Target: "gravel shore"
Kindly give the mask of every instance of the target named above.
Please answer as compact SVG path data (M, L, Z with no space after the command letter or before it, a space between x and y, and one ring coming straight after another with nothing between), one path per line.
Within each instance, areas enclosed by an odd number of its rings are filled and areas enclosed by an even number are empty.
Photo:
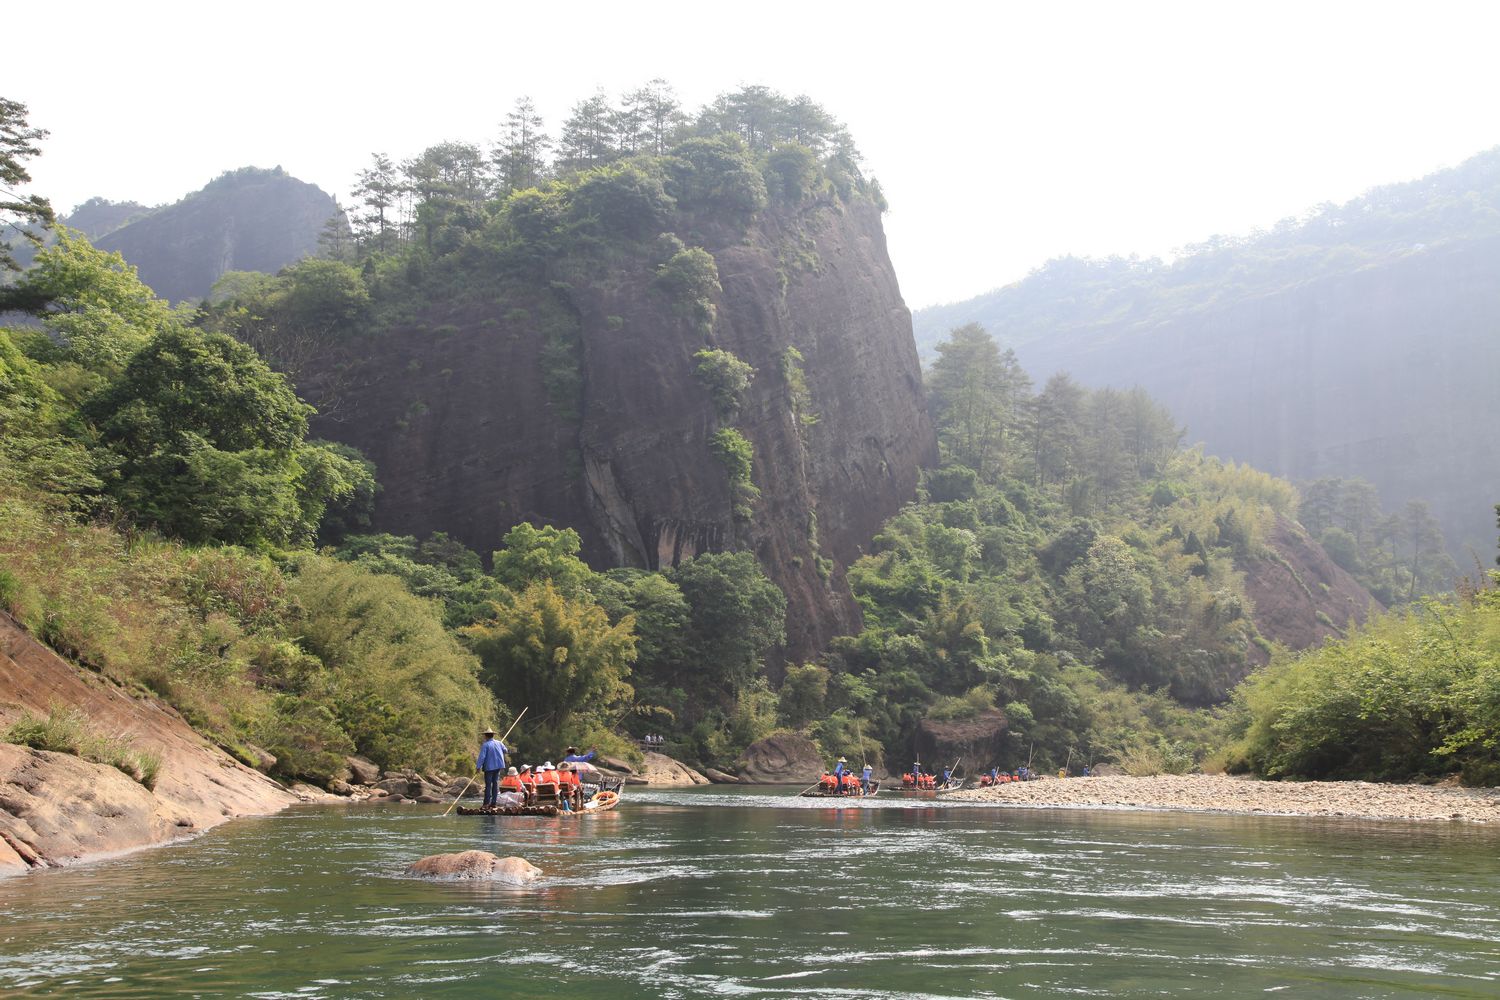
M1147 777L1115 776L1041 780L1004 784L990 788L971 788L943 796L947 799L1038 807L1091 808L1130 808L1228 813L1360 818L1394 820L1432 820L1500 823L1500 790L1360 782L1278 782L1220 775L1151 776Z

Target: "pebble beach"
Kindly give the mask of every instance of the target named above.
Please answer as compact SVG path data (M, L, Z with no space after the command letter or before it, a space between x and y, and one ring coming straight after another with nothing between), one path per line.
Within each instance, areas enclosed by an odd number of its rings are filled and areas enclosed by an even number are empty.
M1393 820L1500 823L1500 788L1472 788L1357 782L1275 782L1223 775L1162 775L1146 777L1106 776L1008 783L989 788L969 788L947 795L946 799L1033 807L1116 808Z

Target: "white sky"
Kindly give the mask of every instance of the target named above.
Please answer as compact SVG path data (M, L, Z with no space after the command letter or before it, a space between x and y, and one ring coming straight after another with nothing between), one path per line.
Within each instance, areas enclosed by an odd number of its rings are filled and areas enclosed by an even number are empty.
M689 108L746 82L809 95L847 122L892 206L886 229L904 294L912 308L967 297L1016 279L1059 254L1162 253L1212 234L1241 232L1384 183L1418 176L1500 143L1499 3L1353 2L926 4L782 2L448 3L67 3L56 0L7 10L0 94L29 104L32 124L52 131L43 156L32 162L33 188L64 210L93 195L155 203L175 200L228 168L278 165L346 200L355 174L378 149L401 159L445 138L490 143L517 95L532 95L555 133L569 106L602 85L613 96L657 75L672 81Z

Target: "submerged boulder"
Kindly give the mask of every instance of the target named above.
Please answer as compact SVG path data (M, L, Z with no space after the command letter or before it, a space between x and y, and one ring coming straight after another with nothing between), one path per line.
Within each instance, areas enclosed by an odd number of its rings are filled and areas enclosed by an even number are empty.
M503 858L486 851L470 850L457 853L428 856L413 863L407 869L407 874L437 880L474 880L524 883L533 881L542 874L540 869L521 858L515 856Z
M826 767L817 746L807 737L796 733L777 733L758 741L746 748L736 767L742 783L775 784L802 784L818 780Z

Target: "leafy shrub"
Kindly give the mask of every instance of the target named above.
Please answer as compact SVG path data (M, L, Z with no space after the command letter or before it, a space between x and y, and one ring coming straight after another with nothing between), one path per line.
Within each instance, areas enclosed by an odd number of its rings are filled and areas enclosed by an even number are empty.
M739 410L742 398L754 377L755 369L729 351L716 349L703 349L693 355L697 363L696 373L699 380L709 392L720 419L726 422L732 420Z

